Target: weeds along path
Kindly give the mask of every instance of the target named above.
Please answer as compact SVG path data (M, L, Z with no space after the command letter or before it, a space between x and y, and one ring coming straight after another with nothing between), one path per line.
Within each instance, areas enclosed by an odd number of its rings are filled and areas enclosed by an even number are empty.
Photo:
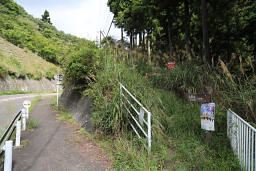
M30 115L32 119L38 121L38 126L33 130L22 134L22 140L27 143L23 148L14 151L14 157L13 161L14 171L44 171L49 170L60 171L67 170L71 171L96 170L109 170L110 166L109 162L106 158L101 152L100 148L95 145L87 139L86 139L85 135L81 133L80 128L76 125L66 121L62 121L59 119L58 112L53 110L50 103L52 99L48 98L42 100L37 103L39 104L35 106Z

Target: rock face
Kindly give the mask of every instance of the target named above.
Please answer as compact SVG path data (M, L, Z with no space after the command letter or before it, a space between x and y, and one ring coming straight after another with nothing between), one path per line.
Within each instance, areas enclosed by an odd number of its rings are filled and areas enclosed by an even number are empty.
M56 81L54 80L50 81L50 80L44 78L41 80L18 79L13 79L9 76L6 76L8 77L4 80L0 79L0 91L4 92L13 90L30 91L36 92L49 91L56 91Z
M76 91L72 90L70 87L66 87L63 92L60 99L60 102L63 106L73 117L79 124L81 127L85 128L85 130L90 132L94 131L93 125L92 122L92 111L93 113L92 106L93 105L92 100L91 100L87 97L82 95Z

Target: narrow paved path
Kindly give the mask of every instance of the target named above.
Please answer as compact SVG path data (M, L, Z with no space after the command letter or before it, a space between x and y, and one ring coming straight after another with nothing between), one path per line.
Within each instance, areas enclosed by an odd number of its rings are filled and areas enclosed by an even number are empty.
M89 171L93 171L110 170L110 165L108 161L101 151L99 147L98 147L88 140L85 140L83 136L75 133L78 132L79 128L67 122L57 120L58 112L53 110L50 105L51 99L47 98L39 102L31 112L31 117L39 122L39 126L35 130L22 133L22 139L25 140L27 139L29 143L24 147L18 150L14 150L13 169L15 171Z
M0 136L1 138L2 134L4 131L9 125L18 112L19 111L23 108L23 101L26 100L32 100L37 96L43 96L41 97L50 96L56 96L56 93L39 93L35 94L24 94L10 95L6 95L0 96Z

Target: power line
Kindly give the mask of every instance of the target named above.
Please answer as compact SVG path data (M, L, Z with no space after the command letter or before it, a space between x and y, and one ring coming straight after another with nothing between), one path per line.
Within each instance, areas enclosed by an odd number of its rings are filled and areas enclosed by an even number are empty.
M111 28L112 24L114 20L114 16L113 16L110 26L108 30L107 34L106 38L107 37Z

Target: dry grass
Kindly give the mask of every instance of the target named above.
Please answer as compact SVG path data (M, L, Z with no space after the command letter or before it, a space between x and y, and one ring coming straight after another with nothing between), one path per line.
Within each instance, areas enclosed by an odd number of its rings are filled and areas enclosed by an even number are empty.
M0 66L4 67L7 71L14 73L19 73L21 72L26 74L28 73L34 76L40 73L41 73L44 77L47 70L51 70L52 72L56 73L61 70L60 69L60 68L53 64L46 61L40 57L27 50L22 49L8 42L2 38L0 36Z
M221 65L221 67L223 71L232 82L234 82L233 79L233 78L226 65L225 64L222 60L219 60Z

